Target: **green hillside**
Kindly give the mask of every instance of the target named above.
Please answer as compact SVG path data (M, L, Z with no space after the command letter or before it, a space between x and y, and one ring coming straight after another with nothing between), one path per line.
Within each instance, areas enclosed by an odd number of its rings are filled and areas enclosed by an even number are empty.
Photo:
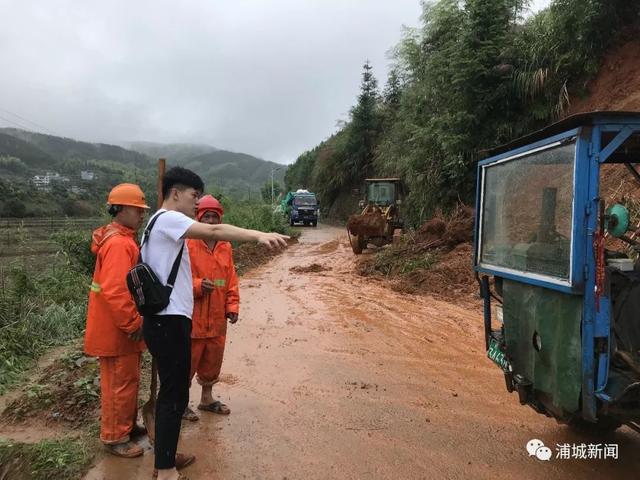
M199 173L207 185L214 189L223 191L233 197L244 198L250 191L252 197L257 198L261 186L270 181L272 169L280 169L274 172L274 180L283 183L286 166L254 157L250 155L222 150L212 152L185 160L182 165Z
M193 170L202 176L208 190L222 193L238 199L259 198L260 189L266 182L270 182L272 169L280 169L274 172L274 180L282 185L287 166L264 160L247 154L221 150L209 145L199 144L165 144L146 142L131 142L126 145L153 158L166 158L169 164L177 164Z
M0 132L24 141L37 148L51 157L54 161L54 165L60 167L69 162L96 160L120 163L130 166L145 168L152 164L148 156L138 152L130 150L114 145L98 143L90 143L57 136L49 135L12 128L3 128Z
M70 139L10 128L0 129L0 216L13 217L38 216L88 216L102 214L107 194L114 185L124 182L138 182L147 192L150 202L155 198L155 165L153 160L145 155L113 145L87 143ZM48 175L52 178L45 184L35 184L36 175L41 178Z
M5 133L0 128L0 156L14 157L21 160L20 167L15 161L11 167L9 162L0 163L0 175L5 174L19 174L29 169L42 168L48 168L56 162L51 156L29 142Z
M272 169L280 169L274 172L274 179L282 185L286 166L267 161L245 154L219 150L212 146L200 144L164 144L145 142L134 142L129 145L137 151L127 149L120 146L87 142L11 128L2 128L0 132L0 194L0 215L13 217L58 215L77 216L95 215L103 212L107 193L114 185L124 182L138 183L143 187L151 204L155 203L156 158L166 158L169 166L180 165L190 168L202 176L208 191L238 199L260 200L260 189L265 183L270 181ZM42 177L50 172L58 176L45 185L36 185L35 176Z

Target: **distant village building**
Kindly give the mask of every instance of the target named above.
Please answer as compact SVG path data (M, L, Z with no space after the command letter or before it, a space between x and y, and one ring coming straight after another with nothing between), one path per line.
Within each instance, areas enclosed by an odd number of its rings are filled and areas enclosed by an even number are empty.
M47 191L51 191L51 184L56 182L65 183L71 182L68 176L63 176L56 172L46 172L46 175L35 175L33 178L33 182L36 188L40 190Z
M33 182L36 188L40 190L47 191L51 190L50 189L50 179L46 176L48 175L35 175L33 178Z
M95 178L95 173L92 171L86 170L84 170L80 172L80 177L82 181L93 181Z

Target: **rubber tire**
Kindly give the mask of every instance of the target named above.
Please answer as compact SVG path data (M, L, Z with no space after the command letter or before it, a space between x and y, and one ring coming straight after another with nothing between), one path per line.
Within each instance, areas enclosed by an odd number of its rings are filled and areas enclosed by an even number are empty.
M312 223L312 227L317 227L317 221L313 221Z
M289 223L291 227L293 227L295 223L291 217Z
M568 426L573 430L580 433L599 435L613 432L623 424L615 418L604 416L600 416L596 423L589 422L581 418L577 417L572 419L568 422Z
M363 243L364 243L358 235L353 235L350 237L350 241L353 252L357 255L361 254L363 250Z

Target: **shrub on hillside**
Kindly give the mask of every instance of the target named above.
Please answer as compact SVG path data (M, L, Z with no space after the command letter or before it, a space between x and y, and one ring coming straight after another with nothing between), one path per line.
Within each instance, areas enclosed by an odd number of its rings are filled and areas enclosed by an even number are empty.
M59 248L59 255L63 256L67 262L73 265L85 274L92 275L95 267L95 256L91 251L91 232L81 231L63 231L52 234L52 238Z

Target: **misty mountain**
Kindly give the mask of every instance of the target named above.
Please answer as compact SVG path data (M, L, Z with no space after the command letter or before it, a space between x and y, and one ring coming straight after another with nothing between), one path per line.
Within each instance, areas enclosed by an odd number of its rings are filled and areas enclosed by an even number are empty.
M55 171L76 177L82 169L94 170L98 175L102 186L106 188L122 181L139 182L154 178L157 158L166 158L168 166L179 165L192 169L202 177L209 192L223 193L236 198L258 198L261 186L270 181L272 168L274 171L274 179L282 185L286 166L265 160L246 154L220 150L212 146L203 144L166 144L146 142L130 142L131 150L115 145L86 142L12 128L1 128L0 133L0 157L17 157L19 162L0 162L0 177L20 177L27 181L37 174L43 174L47 171Z
M167 144L153 142L136 141L132 142L126 142L121 145L128 149L142 153L154 159L165 158L175 162L181 162L187 159L216 151L218 148L204 144L179 143Z
M284 176L287 166L255 157L247 154L221 150L209 145L197 144L163 144L147 142L133 142L125 144L142 153L149 155L154 158L166 158L169 165L179 165L194 171L202 177L208 191L225 193L236 198L246 198L252 195L254 199L259 195L260 187L271 180L271 172L274 168L274 180L283 185L284 181Z
M0 129L0 156L14 157L20 159L27 169L39 169L50 168L51 165L55 164L55 159L34 145L15 136L4 133L4 129Z
M12 128L1 128L0 134L9 135L29 144L34 148L48 156L52 161L49 168L54 169L69 161L75 162L98 161L109 161L142 168L150 167L154 163L145 155L135 151L128 150L119 146L99 143L91 143L50 135ZM26 164L31 164L32 156L26 153L22 155L13 155L19 158ZM12 155L8 150L0 150L0 155Z

